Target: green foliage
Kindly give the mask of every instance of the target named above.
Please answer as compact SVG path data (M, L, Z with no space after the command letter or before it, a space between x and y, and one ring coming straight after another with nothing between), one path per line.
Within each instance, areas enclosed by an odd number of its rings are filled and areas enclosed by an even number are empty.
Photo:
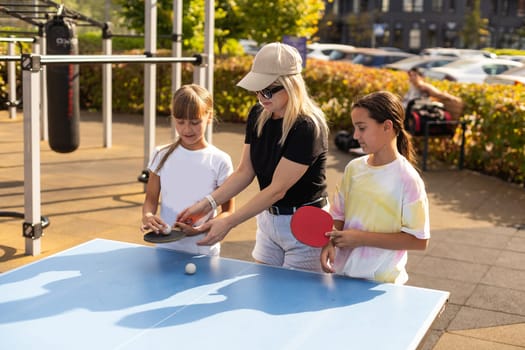
M78 34L79 48L79 54L102 54L102 35L101 31L97 31ZM140 50L144 51L144 39L141 37L129 37L115 36L111 38L112 44L112 54L118 54L126 51L135 50Z
M465 167L502 178L525 186L525 87L454 83L446 81L435 81L434 86L462 98L465 103L463 118L467 121ZM329 62L309 60L303 74L310 93L326 114L331 130L351 129L350 110L351 103L356 97L378 90L387 90L402 96L408 88L406 73L366 67L343 62ZM256 101L255 94L234 86L250 69L253 58L249 56L217 58L214 68L214 94L216 118L221 121L238 122L245 121L249 110ZM143 65L137 64L114 65L113 76L113 111L118 112L143 113L144 80ZM82 65L80 79L82 108L101 110L101 78L100 65L92 66ZM430 156L452 164L457 163L460 140L460 127L453 138L431 138L429 146ZM158 64L157 69L157 113L168 116L171 93L171 64ZM191 64L183 64L182 84L192 82L193 68ZM421 152L420 139L415 144Z
M324 7L324 0L283 0L262 2L250 0L215 0L215 33L219 54L223 54L223 46L230 39L250 38L260 43L275 41L280 41L284 35L297 36L304 36L311 39L318 29L318 24L323 15ZM185 49L202 52L204 44L204 26L205 2L201 0L183 1L183 45ZM121 16L127 19L126 23L129 28L141 34L144 30L144 2L140 0L117 0L122 10ZM158 0L157 13L157 30L159 35L172 33L172 23L173 13L171 0Z
M242 24L241 25L247 37L254 40L259 43L264 43L276 41L281 41L284 35L295 36L299 37L303 36L311 39L318 29L318 24L324 12L324 2L319 0L289 0L267 1L237 0L241 13Z
M480 0L473 0L471 6L471 11L467 11L464 20L464 24L463 29L461 33L462 39L466 47L477 49L481 46L483 40L485 42L489 34L488 25L489 24L488 19L481 17Z

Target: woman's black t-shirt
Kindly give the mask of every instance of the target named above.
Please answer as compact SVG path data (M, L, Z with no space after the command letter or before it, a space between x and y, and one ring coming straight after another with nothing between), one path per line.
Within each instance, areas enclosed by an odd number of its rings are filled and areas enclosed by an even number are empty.
M301 164L308 165L307 171L287 192L283 198L273 205L287 207L299 206L327 195L326 190L326 165L328 145L328 136L323 129L316 138L315 124L310 118L299 117L289 132L283 146L278 144L282 134L282 118L267 120L263 128L261 136L257 137L256 122L262 111L262 106L256 105L251 110L248 116L245 139L245 143L250 145L250 158L261 190L270 185L276 167L282 157Z

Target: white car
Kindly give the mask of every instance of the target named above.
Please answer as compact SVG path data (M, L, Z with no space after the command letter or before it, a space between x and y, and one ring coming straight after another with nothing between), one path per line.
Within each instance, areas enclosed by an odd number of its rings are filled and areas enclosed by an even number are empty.
M427 69L435 67L439 67L447 64L460 58L451 56L424 55L426 56L419 55L405 58L394 63L386 64L384 68L401 71L408 71L413 68L418 68Z
M260 48L260 46L254 40L246 39L240 39L239 42L243 48L246 55L256 55Z
M441 56L449 56L467 58L465 57L480 56L490 58L496 58L495 54L488 51L483 50L469 49L447 48L437 47L433 47L435 48L431 48L423 49L420 53L421 55L430 56L436 55Z
M341 44L323 43L314 43L307 45L307 58L312 58L322 60L329 60L331 53L335 51L342 52L350 52L354 50L354 46Z
M518 67L512 68L501 74L487 76L485 79L485 83L489 84L512 85L525 85L525 66L521 66L523 67Z
M431 79L440 80L447 80L468 83L483 83L487 76L492 75L500 74L514 67L519 67L523 66L523 63L511 60L493 58L477 57L459 59L446 65L426 70L424 74Z

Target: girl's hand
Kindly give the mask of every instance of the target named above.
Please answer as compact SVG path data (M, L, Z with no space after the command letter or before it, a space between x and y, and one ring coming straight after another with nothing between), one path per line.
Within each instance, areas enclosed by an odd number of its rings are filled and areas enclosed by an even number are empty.
M191 225L186 224L182 222L176 222L173 226L174 229L178 229L188 236L192 236L195 235L202 233L198 228L194 227Z
M152 213L148 213L143 216L142 221L141 232L152 231L153 231L159 234L169 232L172 228L167 224L159 217L155 215Z
M361 239L361 231L353 229L347 229L349 230L340 231L336 230L326 233L326 235L331 237L330 242L334 247L343 248L355 248L363 245Z
M335 248L332 243L333 242L329 242L326 246L324 246L321 252L320 259L322 270L327 273L335 273L335 271L333 267L333 265L335 258Z

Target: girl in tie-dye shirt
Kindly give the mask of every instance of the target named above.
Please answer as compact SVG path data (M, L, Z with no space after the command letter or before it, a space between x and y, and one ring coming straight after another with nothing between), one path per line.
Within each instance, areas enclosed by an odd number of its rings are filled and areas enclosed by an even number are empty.
M331 203L331 213L334 219L334 231L326 233L332 238L323 249L321 255L321 263L324 271L383 282L403 284L409 279L405 267L407 260L407 250L425 250L430 237L428 200L423 181L413 164L415 156L410 137L404 128L404 109L398 96L385 91L379 91L363 97L352 105L351 118L355 129L354 138L358 140L366 155L352 160L346 167L343 177Z

